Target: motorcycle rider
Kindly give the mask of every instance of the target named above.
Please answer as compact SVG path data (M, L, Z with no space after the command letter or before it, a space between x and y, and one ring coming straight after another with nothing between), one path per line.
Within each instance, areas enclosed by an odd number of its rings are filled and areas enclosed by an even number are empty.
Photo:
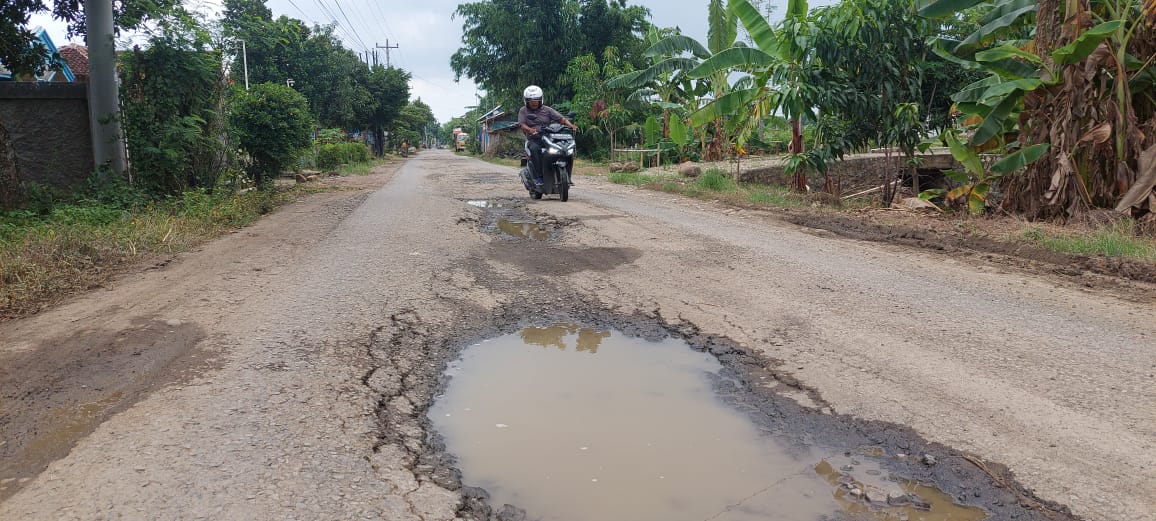
M541 144L538 134L541 128L555 122L559 122L577 132L577 127L561 114L554 109L542 103L543 93L542 89L535 85L530 85L523 91L524 105L519 111L518 120L520 128L527 136L530 153L530 165L534 182L541 185L543 181L541 164Z

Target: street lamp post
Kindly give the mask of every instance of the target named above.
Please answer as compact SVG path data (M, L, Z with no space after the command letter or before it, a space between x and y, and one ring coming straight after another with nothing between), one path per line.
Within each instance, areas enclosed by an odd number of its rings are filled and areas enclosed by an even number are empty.
M246 91L250 90L249 89L249 79L247 67L247 54L246 43L244 39L239 39L242 46L243 70L244 79L244 83Z

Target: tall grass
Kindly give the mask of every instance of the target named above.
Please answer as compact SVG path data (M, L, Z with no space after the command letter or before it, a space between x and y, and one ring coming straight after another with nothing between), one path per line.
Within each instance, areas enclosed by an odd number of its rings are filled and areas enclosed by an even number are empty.
M1089 233L1074 235L1063 235L1052 233L1033 227L1023 232L1024 238L1033 243L1050 250L1065 253L1089 255L1102 255L1110 257L1119 257L1148 260L1156 260L1156 243L1150 239L1134 236L1130 224L1122 222L1094 229Z
M704 191L719 192L731 192L737 190L738 186L736 182L728 177L721 171L717 169L709 169L702 174L695 182L694 187Z
M115 268L134 258L185 251L225 232L245 225L292 198L292 192L252 191L243 194L215 195L195 191L142 207L126 209L117 205L92 201L82 201L58 205L45 213L18 211L0 214L0 318L13 317L32 313L74 291L92 288L106 281Z

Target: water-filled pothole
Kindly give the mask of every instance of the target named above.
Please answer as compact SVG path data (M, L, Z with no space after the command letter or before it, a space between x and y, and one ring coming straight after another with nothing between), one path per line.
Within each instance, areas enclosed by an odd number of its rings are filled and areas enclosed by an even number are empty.
M839 473L831 463L841 452L800 446L764 436L747 417L722 403L714 391L723 369L715 358L673 339L653 343L616 332L558 323L549 327L534 327L468 347L447 372L452 377L445 393L429 411L430 420L444 439L446 450L455 456L465 484L486 489L495 508L508 503L526 510L530 519L566 520L647 519L784 520L832 518L927 521L970 520L984 517L958 517L918 491L882 477L869 487L856 471L854 480ZM897 502L907 501L930 511L904 505L907 509L879 506L877 488Z
M468 200L467 203L469 205L480 208L502 208L504 207L503 203L497 201L489 200Z
M542 241L549 239L552 231L550 227L531 222L523 222L502 218L497 221L497 228L501 233L518 238Z

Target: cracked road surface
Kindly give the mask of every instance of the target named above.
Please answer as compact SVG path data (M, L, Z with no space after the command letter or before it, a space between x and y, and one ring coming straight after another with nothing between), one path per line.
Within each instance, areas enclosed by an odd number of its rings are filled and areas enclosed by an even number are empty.
M463 490L447 464L431 454L424 412L438 389L441 369L465 344L534 322L571 309L646 317L672 330L687 328L730 341L774 363L782 391L819 410L907 426L927 439L1008 467L1023 487L1092 521L1156 521L1156 305L1075 287L1064 280L899 247L834 238L778 222L773 216L580 178L569 202L527 200L512 169L430 150L392 171L347 181L358 189L319 194L281 209L251 227L30 318L0 324L0 519L342 519L445 520L463 516ZM496 233L492 210L466 204L466 200L502 201L506 210L554 230L549 241L518 240Z

